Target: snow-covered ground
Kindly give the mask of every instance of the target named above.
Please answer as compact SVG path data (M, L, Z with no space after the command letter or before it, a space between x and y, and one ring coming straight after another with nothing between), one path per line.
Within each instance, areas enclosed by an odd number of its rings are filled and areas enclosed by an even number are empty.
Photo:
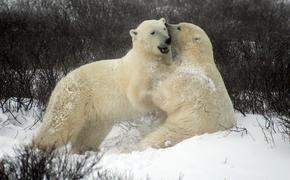
M279 133L272 133L268 129L263 129L265 121L262 116L249 114L245 117L237 112L236 117L238 129L193 137L182 142L173 147L165 149L148 149L142 152L134 152L127 154L121 154L114 151L108 151L99 164L105 170L135 179L152 179L161 180L179 179L190 180L195 179L202 180L206 179L213 180L245 180L249 179L258 180L285 180L290 179L290 142ZM13 155L13 146L29 142L33 135L39 124L34 125L34 118L38 113L33 110L18 116L19 122L11 119L11 115L0 113L0 156L7 154ZM138 129L133 127L125 129L117 125L105 142L107 150L110 143L111 145L128 143L128 139L135 140L138 134Z
M25 144L30 143L30 141L32 137L39 125L39 123L37 123L37 119L39 119L40 115L40 113L37 107L33 107L31 110L27 111L21 110L19 113L13 112L2 113L2 110L0 110L0 157L6 154L13 154L13 147L14 147L20 144Z

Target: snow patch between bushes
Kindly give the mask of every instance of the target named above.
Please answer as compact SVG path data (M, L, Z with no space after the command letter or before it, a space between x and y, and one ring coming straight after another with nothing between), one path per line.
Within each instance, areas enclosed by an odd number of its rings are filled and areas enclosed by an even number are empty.
M203 180L243 180L247 179L264 180L281 180L290 179L290 144L287 138L285 138L279 133L276 134L266 129L261 129L266 120L261 116L249 114L245 117L238 113L236 113L237 127L247 128L247 133L240 128L241 132L229 131L225 131L197 136L187 139L172 147L164 149L154 149L150 148L142 152L134 152L126 154L118 153L115 151L107 151L98 166L102 167L102 171L108 171L136 179L145 179L158 180L163 179L170 180L177 179L190 180L194 179ZM6 154L13 155L13 147L17 145L29 143L39 124L35 125L33 128L29 128L34 122L33 113L25 114L26 119L21 126L14 123L8 124L8 114L0 113L0 151L0 156ZM118 124L106 139L105 143L108 149L110 143L113 149L119 149L113 146L132 143L138 139L138 127L122 128ZM97 172L94 172L91 178L96 177ZM265 142L266 137L270 143ZM121 139L115 137L122 137Z

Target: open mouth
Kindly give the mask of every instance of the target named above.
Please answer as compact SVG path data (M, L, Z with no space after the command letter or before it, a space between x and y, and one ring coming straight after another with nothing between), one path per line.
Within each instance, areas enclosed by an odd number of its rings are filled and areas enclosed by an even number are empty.
M162 54L167 54L169 52L169 48L167 47L158 47L158 48Z

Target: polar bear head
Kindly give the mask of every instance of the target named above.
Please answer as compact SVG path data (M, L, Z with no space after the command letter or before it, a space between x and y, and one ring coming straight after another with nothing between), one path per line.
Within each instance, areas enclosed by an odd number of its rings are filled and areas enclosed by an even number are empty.
M146 54L149 55L159 56L170 55L171 50L170 46L171 42L171 39L168 33L168 31L165 25L166 22L164 18L159 19L161 20L148 20L144 21L135 29L130 30L130 34L132 38L133 45L133 49L137 50Z
M184 54L197 56L200 58L205 57L209 57L206 59L213 59L213 55L212 46L211 42L205 31L198 26L190 23L181 23L177 24L166 24L172 39L172 45L175 50L176 48L177 54Z

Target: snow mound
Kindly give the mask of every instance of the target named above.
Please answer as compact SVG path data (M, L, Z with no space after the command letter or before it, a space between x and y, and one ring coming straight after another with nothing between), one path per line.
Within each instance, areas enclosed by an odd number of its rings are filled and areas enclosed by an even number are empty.
M265 123L264 117L257 115L248 115L244 117L240 114L236 114L238 126L243 128L211 134L207 134L193 137L182 142L173 147L164 149L148 149L142 152L133 152L129 154L118 154L114 153L106 154L101 161L101 165L108 171L114 172L118 174L130 174L137 179L144 179L148 178L154 180L165 179L167 180L174 179L193 180L191 179L206 180L218 179L223 180L243 180L247 179L264 180L281 180L290 179L290 173L288 169L290 166L290 143L279 134L272 134L270 130L261 129L261 124ZM265 141L265 137L269 142Z
M133 177L130 179L145 179L158 180L163 179L170 180L177 179L190 180L194 179L203 180L243 180L247 179L264 180L281 180L290 179L290 144L287 138L279 134L263 128L266 121L262 116L249 114L245 117L238 113L236 114L237 128L231 130L197 136L187 139L172 147L164 149L154 149L150 148L142 152L134 152L126 154L116 153L116 151L107 151L98 165L103 171L107 171L127 177ZM32 112L20 115L15 115L20 123L16 122L6 113L0 113L0 152L0 157L5 154L14 155L13 147L30 142L39 124L35 124L35 118ZM126 128L120 128L120 124L114 128L104 143L107 149L108 147L115 148L115 146L134 144L141 136L138 130L139 125L135 123L133 127L122 125ZM143 118L139 119L150 127L154 122L149 122L150 117L148 119ZM92 180L96 176L97 172L92 174Z

